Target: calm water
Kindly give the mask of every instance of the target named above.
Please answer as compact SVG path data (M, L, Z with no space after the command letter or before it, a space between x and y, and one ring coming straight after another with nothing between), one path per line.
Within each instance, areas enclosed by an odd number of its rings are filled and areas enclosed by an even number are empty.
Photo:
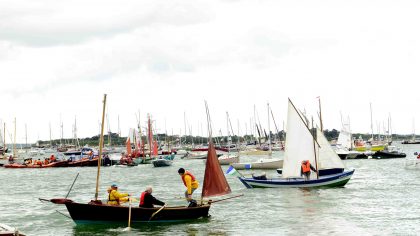
M77 202L87 202L94 197L96 176L96 168L89 167L79 168L29 169L8 169L0 168L0 188L0 222L16 227L28 235L245 235L416 235L420 234L420 180L420 169L404 169L404 159L370 160L345 160L347 166L357 170L345 188L304 190L300 189L246 189L235 177L227 176L234 195L244 193L243 197L213 204L210 210L211 218L207 220L195 221L188 223L160 225L153 224L135 227L130 232L124 231L124 226L76 226L71 220L56 211L68 214L64 206L40 202L37 198L61 198L65 196L76 175L81 173L69 197ZM106 199L106 188L113 183L119 183L120 191L138 195L149 185L154 186L154 196L172 205L187 204L177 198L183 195L184 187L176 169L182 167L191 170L202 183L204 165L202 160L186 160L176 159L172 167L162 168L153 168L151 164L130 168L107 167L101 169L100 198ZM411 157L415 151L420 151L420 145L406 145L403 150ZM261 157L244 157L243 160L256 160ZM267 171L268 175L275 175L275 171Z

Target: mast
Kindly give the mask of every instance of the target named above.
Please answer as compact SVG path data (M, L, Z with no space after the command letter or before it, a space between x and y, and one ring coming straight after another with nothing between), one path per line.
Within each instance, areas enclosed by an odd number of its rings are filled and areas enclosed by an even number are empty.
M121 133L120 124L119 114L118 116L118 137L121 137Z
M52 147L52 142L51 129L51 121L49 124L49 132L50 144L51 149Z
M104 124L105 116L106 98L107 94L104 94L103 105L102 121L101 126L101 131L99 143L99 148L98 165L96 182L95 201L98 200L99 181L100 173L100 169L102 156L103 142Z
M373 137L374 139L373 134L373 124L372 109L372 105L370 102L370 108L371 122L371 138L373 142Z
M13 157L16 157L16 116L14 119L14 136L13 151Z
M321 131L323 132L323 124L322 119L321 104L320 98L318 95L319 107L319 112L320 126Z
M317 162L316 146L315 144L316 140L316 132L317 132L315 128L314 130L314 121L312 116L312 128L313 144L314 149L315 165L317 175L317 179L319 179L318 160Z
M25 145L26 155L28 151L27 145L28 147L27 136L27 124L25 124Z
M226 113L227 121L226 119L227 125L227 141L228 151L228 155L230 152L230 138L229 123L229 115L227 111Z
M7 150L6 145L6 125L4 121L4 126L3 133L4 131L3 141L4 149L3 147L4 153L3 151L3 156L6 156L6 148Z
M271 141L271 137L270 124L270 107L268 102L267 104L267 111L268 117L267 115L268 121L268 134L269 132L268 137L269 153L270 157L272 153Z

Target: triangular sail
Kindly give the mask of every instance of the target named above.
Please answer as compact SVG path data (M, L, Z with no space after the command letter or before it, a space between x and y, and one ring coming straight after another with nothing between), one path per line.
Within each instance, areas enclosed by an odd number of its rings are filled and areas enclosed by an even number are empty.
M317 141L320 146L319 151L319 155L317 155L318 161L318 168L321 169L341 168L345 168L345 166L343 162L332 148L321 130L317 128Z
M337 144L341 145L343 147L348 149L349 151L352 147L351 140L351 135L350 128L348 124L343 124L342 128L340 132L337 140Z
M132 153L132 149L131 144L130 137L127 137L126 144L127 155L130 155Z
M228 194L232 192L220 165L218 160L214 144L211 141L208 148L208 154L207 158L205 171L203 184L202 191L202 197L218 196Z
M315 153L318 153L318 145L316 142L314 145L314 140L312 135L310 131L300 115L293 105L289 99L288 105L287 128L286 140L284 157L283 170L282 174L284 178L295 177L300 177L301 163L304 160L309 160L315 167Z

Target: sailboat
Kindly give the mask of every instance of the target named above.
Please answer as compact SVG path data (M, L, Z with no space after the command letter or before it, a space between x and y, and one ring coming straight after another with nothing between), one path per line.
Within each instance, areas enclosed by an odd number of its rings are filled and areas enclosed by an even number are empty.
M213 201L209 200L204 200L205 197L218 196L230 193L231 191L223 172L218 162L214 144L210 143L206 165L202 190L201 200L198 205L193 207L181 206L168 207L164 206L160 208L146 208L130 206L124 206L108 205L103 203L97 199L98 195L98 187L100 166L98 164L98 171L95 198L88 203L79 203L67 198L45 199L39 199L57 204L61 204L65 205L71 217L76 224L103 223L126 223L129 215L129 222L135 223L150 222L175 222L193 220L208 217L211 204L220 200ZM100 140L100 155L102 154L103 132L103 125ZM105 112L106 93L104 96L104 106L103 108Z
M334 151L319 128L314 132L309 127L293 104L289 98L288 105L287 130L283 168L281 177L273 178L262 177L254 178L238 177L241 182L248 188L263 187L302 187L306 188L317 187L332 187L343 186L349 181L355 170L346 170L342 161ZM301 161L308 160L316 166L317 171L316 175L312 175L312 179L306 180L300 176Z
M270 109L269 104L267 104L268 112L268 133L269 131L268 140L268 153L267 153L269 158L263 158L258 160L258 161L247 163L233 163L230 165L237 169L241 170L246 169L278 169L283 167L283 160L281 159L276 158L272 158L272 144L271 140L270 121Z

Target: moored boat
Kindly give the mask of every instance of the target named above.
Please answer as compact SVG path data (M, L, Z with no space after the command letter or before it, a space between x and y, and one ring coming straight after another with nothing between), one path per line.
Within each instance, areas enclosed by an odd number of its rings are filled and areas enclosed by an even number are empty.
M243 163L233 163L231 164L234 168L238 170L251 169L275 169L282 168L283 166L283 160L281 159L277 159L271 158L273 159L261 159L255 162Z

